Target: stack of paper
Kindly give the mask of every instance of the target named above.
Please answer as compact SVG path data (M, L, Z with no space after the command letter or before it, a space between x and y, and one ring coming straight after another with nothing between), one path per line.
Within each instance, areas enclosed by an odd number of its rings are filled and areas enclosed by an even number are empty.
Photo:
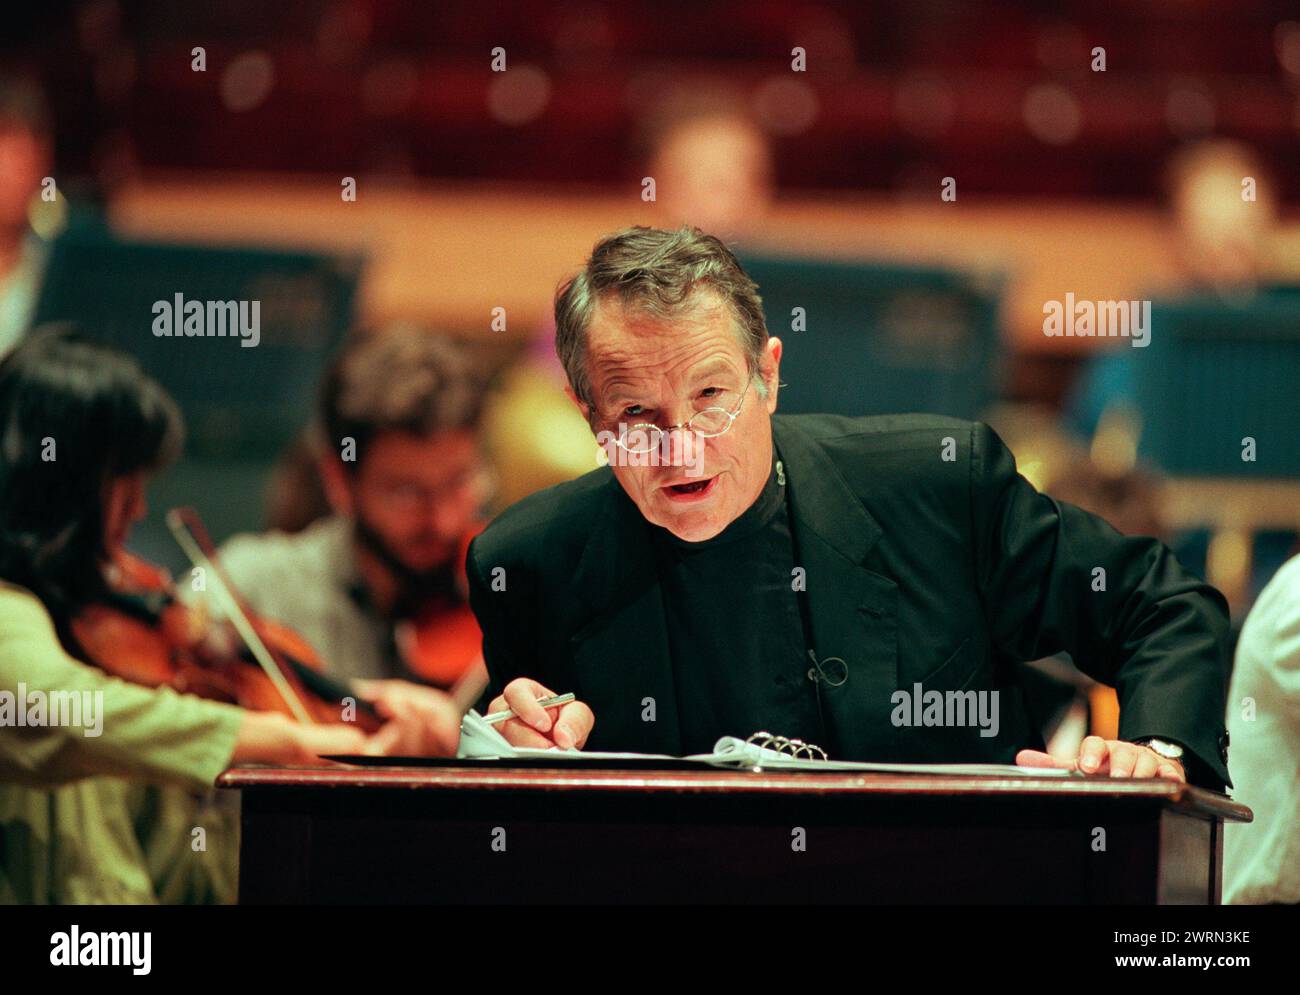
M465 759L495 760L508 759L546 759L561 764L568 762L623 760L682 760L720 767L777 770L872 772L911 774L1036 777L1069 777L1072 771L1052 768L1035 768L998 764L924 764L878 763L797 758L735 737L724 737L718 740L712 753L691 755L679 758L658 754L628 753L514 747L472 708L463 719L458 757Z

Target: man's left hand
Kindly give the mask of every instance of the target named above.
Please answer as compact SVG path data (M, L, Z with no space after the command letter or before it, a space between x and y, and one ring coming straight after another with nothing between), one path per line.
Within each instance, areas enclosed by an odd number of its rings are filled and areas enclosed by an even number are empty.
M1186 782L1185 772L1180 762L1164 757L1147 747L1125 741L1104 739L1098 736L1089 736L1082 741L1077 759L1070 760L1054 757L1041 751L1023 750L1016 755L1016 764L1021 766L1078 770L1086 774L1122 778L1129 777L1142 778L1157 777Z

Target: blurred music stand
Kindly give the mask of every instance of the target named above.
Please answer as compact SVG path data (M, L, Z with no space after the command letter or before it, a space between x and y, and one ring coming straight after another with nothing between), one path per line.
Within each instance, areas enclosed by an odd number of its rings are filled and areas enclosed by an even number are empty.
M1207 296L1153 302L1151 344L1132 356L1136 408L1142 419L1139 454L1168 473L1163 513L1171 529L1210 529L1211 537L1207 558L1207 579L1221 589L1236 608L1244 607L1248 595L1254 534L1269 529L1300 531L1300 405L1296 376L1300 375L1300 294L1292 289L1258 293L1237 303ZM1243 460L1244 439L1255 439L1255 460Z
M979 277L953 270L877 262L849 262L747 255L741 260L746 271L759 285L770 333L783 340L781 411L789 413L818 412L851 415L923 412L975 419L996 397L998 374L1000 280ZM802 308L807 320L804 330L792 330L792 309Z
M173 244L119 239L101 228L72 231L54 243L34 322L68 321L130 354L177 399L187 421L186 453L180 464L160 480L152 496L152 513L137 531L136 543L143 553L167 563L180 563L160 515L171 504L198 502L216 537L261 526L262 491L273 460L308 421L325 364L352 324L361 259L256 247ZM187 301L260 301L260 344L249 349L238 338L154 336L155 301L173 302L178 292Z

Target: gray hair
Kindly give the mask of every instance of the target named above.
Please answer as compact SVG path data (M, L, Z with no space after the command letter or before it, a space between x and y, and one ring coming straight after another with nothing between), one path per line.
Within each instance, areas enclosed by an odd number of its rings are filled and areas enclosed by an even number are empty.
M712 289L729 309L752 373L757 370L769 336L757 284L747 276L733 252L719 239L687 225L672 231L637 225L606 236L597 243L583 269L559 287L555 300L556 350L574 392L582 403L593 404L586 364L586 338L596 306L614 294L624 307L667 321L695 313L701 305L697 291ZM760 384L760 393L766 395L765 385Z

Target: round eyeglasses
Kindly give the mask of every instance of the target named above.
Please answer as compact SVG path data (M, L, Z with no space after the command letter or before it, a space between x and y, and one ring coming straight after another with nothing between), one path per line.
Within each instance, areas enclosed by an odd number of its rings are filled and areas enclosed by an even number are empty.
M751 377L732 410L719 405L701 409L684 422L664 428L653 423L645 422L628 425L620 424L614 440L619 447L630 453L650 453L660 448L667 434L684 428L698 437L715 438L728 432L740 411L753 378Z

